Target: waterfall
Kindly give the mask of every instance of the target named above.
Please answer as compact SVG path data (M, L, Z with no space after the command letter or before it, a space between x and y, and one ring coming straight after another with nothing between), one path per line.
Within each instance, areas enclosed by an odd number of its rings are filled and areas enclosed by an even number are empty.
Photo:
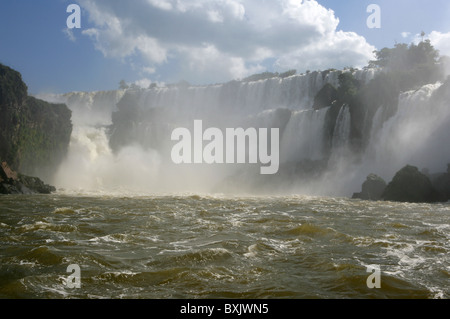
M346 147L350 137L351 125L351 117L349 107L348 105L344 105L341 109L337 118L332 140L332 154L339 152Z
M433 171L443 170L450 159L449 131L450 111L446 103L433 103L433 97L442 84L438 83L425 86L416 91L406 92L400 96L398 110L391 118L385 120L383 107L379 108L371 122L372 128L366 149L362 156L353 158L349 148L352 126L350 107L344 104L336 113L331 131L327 130L330 107L319 110L313 110L314 97L327 82L337 87L340 71L328 71L250 82L234 81L222 84L203 86L176 85L149 89L133 89L88 93L78 92L55 96L48 96L47 100L66 103L73 113L74 129L68 157L57 173L54 184L60 187L89 190L178 191L209 191L223 180L251 168L247 166L231 165L174 165L170 158L170 151L173 144L170 138L172 130L179 127L191 128L195 119L203 120L205 127L232 128L280 128L280 165L296 165L305 161L329 162L333 164L323 177L314 181L317 193L331 193L335 195L348 195L359 189L367 174L375 173L390 181L396 171L407 164L428 168ZM375 76L374 70L358 70L353 75L360 81L367 83ZM288 174L282 178L297 178Z
M327 113L328 109L324 109L317 111L312 110L298 111L293 113L284 133L281 143L281 162L286 163L307 160L320 160L324 159L324 120Z
M370 167L381 176L387 179L391 178L394 174L406 164L410 164L419 167L419 169L426 168L433 172L439 172L444 171L450 159L450 110L448 103L435 101L433 97L442 84L428 84L417 90L403 93L400 97L397 114L383 123L381 114L383 110L379 109L374 119L373 133L364 160L364 167Z
M50 101L66 103L72 111L72 121L74 126L69 147L69 153L66 159L57 171L54 180L58 187L75 191L83 191L96 192L118 190L138 191L144 189L149 189L158 174L160 160L157 151L145 151L134 145L130 145L117 154L113 154L109 144L109 137L108 128L112 123L111 113L116 110L116 106L125 93L123 90L103 92L74 92L63 95L46 97Z

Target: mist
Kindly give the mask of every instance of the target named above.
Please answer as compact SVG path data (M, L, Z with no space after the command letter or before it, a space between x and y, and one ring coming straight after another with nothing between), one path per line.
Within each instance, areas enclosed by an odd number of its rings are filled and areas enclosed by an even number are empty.
M418 90L404 93L400 96L397 112L389 117L384 116L386 110L380 107L370 123L367 147L361 152L355 152L351 142L351 115L348 106L344 105L337 111L330 127L331 106L316 110L312 109L315 96L327 82L337 87L339 71L325 73L315 72L308 74L250 82L236 82L200 87L184 85L147 89L132 89L104 92L74 93L58 96L59 101L64 101L72 111L74 128L67 158L54 176L53 184L63 191L70 192L129 194L181 193L273 194L299 194L323 196L349 196L359 190L367 175L374 173L389 181L399 169L408 164L428 169L432 172L444 171L450 159L450 150L448 138L450 131L450 111L444 103L433 103L433 96L443 83L427 85ZM173 164L171 152L176 142L171 140L171 133L178 128L186 128L193 132L194 120L202 120L204 127L226 128L278 128L280 133L280 170L274 176L261 176L260 171L261 164ZM374 76L374 70L355 71L354 77L367 84ZM248 145L247 150L258 145Z

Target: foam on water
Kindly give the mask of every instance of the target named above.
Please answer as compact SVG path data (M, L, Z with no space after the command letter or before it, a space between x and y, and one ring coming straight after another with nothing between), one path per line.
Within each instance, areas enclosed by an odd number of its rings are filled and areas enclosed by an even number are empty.
M0 297L22 296L36 298L151 298L244 297L249 298L270 297L305 298L449 298L448 283L450 270L449 217L450 207L446 205L429 205L365 202L336 198L325 198L298 196L282 197L232 197L189 194L173 196L117 197L112 196L88 197L69 196L65 195L42 196L35 202L31 196L18 201L13 197L1 197L0 210L4 212L0 235ZM82 271L82 290L72 291L61 283L69 264L79 264ZM380 265L382 273L382 290L369 290L366 286L366 265ZM29 212L27 201L33 201L34 212Z

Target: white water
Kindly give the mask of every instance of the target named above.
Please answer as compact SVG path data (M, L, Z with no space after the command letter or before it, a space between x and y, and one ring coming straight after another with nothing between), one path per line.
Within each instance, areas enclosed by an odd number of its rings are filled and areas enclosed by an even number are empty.
M349 108L346 104L341 109L337 118L332 140L332 154L339 153L345 148L346 148L350 137L351 129L351 116Z
M281 142L281 158L283 163L296 162L304 160L321 160L325 158L324 147L324 122L328 109L327 108L317 111L311 110L297 111L293 113L287 126Z
M272 79L247 83L233 82L202 87L175 87L139 90L80 93L72 93L57 97L60 101L65 102L73 112L74 131L67 160L60 168L54 182L58 187L94 191L147 191L151 192L194 191L208 192L227 177L237 172L242 166L227 165L217 166L176 166L171 163L170 152L173 142L169 140L172 128L192 126L194 119L203 119L209 126L222 127L278 127L285 125L280 144L280 160L282 164L295 163L305 160L325 160L324 126L328 108L317 111L311 110L314 97L325 83L338 84L338 72L330 72L324 77L318 72L283 79ZM343 107L337 118L332 141L331 167L323 179L316 180L312 185L304 185L295 179L292 190L322 195L348 196L357 191L368 174L375 172L389 182L397 170L408 164L429 168L431 172L444 171L450 159L450 108L446 105L431 105L429 101L433 93L440 87L439 83L426 86L417 91L404 93L400 98L398 112L385 122L379 110L374 119L371 140L362 160L357 162L348 149L351 115L348 107ZM143 120L134 124L133 129L140 140L156 137L162 146L158 149L143 149L138 142L132 143L115 154L110 147L107 126L111 124L112 112L116 111L116 106L125 93L132 95L142 109L157 109L161 111L150 122ZM373 78L374 71L356 71L355 77L366 82Z
M407 164L416 166L420 169L427 168L432 173L445 171L450 159L450 109L447 103L431 103L431 97L441 85L441 83L426 85L419 90L403 93L400 97L398 110L395 115L383 123L381 114L375 115L374 126L375 131L372 137L362 165L367 171L368 167L384 178L389 179L400 169ZM380 114L383 109L379 109Z

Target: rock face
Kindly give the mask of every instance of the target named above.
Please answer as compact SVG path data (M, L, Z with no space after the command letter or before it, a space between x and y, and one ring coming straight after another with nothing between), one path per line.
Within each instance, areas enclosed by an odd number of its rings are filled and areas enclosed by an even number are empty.
M388 201L419 203L433 203L442 201L446 201L443 197L433 186L429 178L420 172L418 168L413 166L406 166L396 174L391 183L388 184L381 198Z
M353 199L372 200L377 201L382 199L382 196L385 190L387 185L385 181L380 177L374 174L370 174L365 181L362 186L362 193L356 193L353 195Z
M442 196L445 201L450 201L450 164L448 164L447 173L436 174L435 176L432 176L431 181L433 186Z
M27 87L23 81L20 73L0 63L0 160L8 162L12 169L27 175L37 175L45 179L50 178L67 153L72 131L71 112L65 104L53 104L28 96Z
M0 194L50 194L56 191L55 187L46 184L38 178L34 177L31 177L19 174L11 169L6 162L2 162L0 166Z
M316 110L331 106L335 100L336 101L339 97L338 92L331 84L327 83L317 94L315 97L314 102L313 108Z

